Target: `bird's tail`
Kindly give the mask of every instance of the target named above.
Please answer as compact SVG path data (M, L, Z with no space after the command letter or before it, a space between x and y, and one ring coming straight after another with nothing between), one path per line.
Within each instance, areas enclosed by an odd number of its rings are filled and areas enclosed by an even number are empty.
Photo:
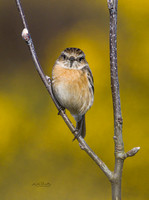
M86 134L86 126L85 119L85 115L83 115L80 121L78 121L76 125L76 129L78 129L81 134L82 137L84 138Z

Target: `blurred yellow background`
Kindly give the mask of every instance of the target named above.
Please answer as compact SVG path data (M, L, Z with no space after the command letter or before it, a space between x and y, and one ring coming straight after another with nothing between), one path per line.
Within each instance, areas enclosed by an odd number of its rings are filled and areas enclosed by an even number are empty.
M27 47L21 37L22 26L20 18L14 1L1 1L0 8L0 22L1 26L0 31L0 65L1 69L0 78L0 194L0 200L59 200L100 200L111 200L111 189L110 184L105 176L101 171L85 153L81 151L77 142L72 142L73 137L61 118L57 115L57 111L36 71ZM47 1L43 0L21 0L40 62L46 74L51 75L52 67L56 59L66 47L77 47L82 49L85 53L94 77L95 91L95 100L93 106L86 116L87 128L86 141L97 154L108 166L112 171L114 167L113 117L112 102L110 84L109 53L109 15L106 0L99 1L95 0L77 0L73 1L67 0L51 0ZM146 0L139 1L119 0L118 13L118 64L123 121L123 137L126 151L136 146L142 147L137 155L132 158L127 158L124 164L122 183L122 197L126 200L145 200L149 199L149 186L148 182L149 176L148 140L149 106L149 26L149 14L148 10L149 2ZM49 183L51 187L38 187L43 184Z

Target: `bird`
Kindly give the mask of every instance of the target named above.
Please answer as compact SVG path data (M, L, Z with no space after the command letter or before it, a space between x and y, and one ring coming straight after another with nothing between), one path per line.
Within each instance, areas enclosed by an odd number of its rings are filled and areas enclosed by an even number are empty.
M90 68L87 61L86 60L84 52L81 49L77 48L70 47L61 52L52 69L52 88L53 94L61 106L63 108L69 110L71 114L74 118L76 122L76 129L79 133L75 136L74 140L80 136L80 135L84 138L86 134L85 114L91 107L93 103L94 99L94 85L93 76Z

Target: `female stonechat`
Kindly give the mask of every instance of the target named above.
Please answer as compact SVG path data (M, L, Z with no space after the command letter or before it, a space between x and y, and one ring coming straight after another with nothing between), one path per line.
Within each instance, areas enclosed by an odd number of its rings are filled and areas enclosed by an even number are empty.
M78 134L77 137L81 135L84 139L86 133L85 116L86 112L89 110L93 103L94 99L94 86L92 73L86 60L84 52L81 49L77 48L66 48L61 54L54 64L52 71L52 85L53 93L55 97L61 106L69 110L72 115L76 121L76 129L78 130Z

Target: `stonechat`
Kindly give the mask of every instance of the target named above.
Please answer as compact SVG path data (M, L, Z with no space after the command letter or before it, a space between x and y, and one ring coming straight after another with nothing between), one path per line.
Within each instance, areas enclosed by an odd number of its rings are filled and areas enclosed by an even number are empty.
M69 110L71 114L74 118L76 122L76 129L78 130L78 134L75 138L81 135L84 139L86 133L85 116L86 112L89 110L93 103L94 99L94 86L92 73L88 64L85 58L85 54L84 53L81 49L77 48L66 48L61 54L54 64L52 71L52 87L53 93L55 97L61 106Z

